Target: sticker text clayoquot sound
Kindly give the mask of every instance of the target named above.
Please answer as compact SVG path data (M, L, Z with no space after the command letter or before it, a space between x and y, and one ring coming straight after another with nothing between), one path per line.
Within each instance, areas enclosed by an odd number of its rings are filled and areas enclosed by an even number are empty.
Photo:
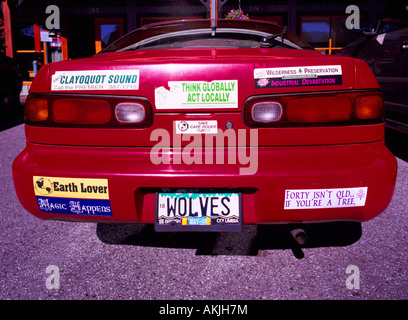
M51 88L52 91L66 91L99 90L139 90L139 70L89 70L87 71L58 71L52 75Z

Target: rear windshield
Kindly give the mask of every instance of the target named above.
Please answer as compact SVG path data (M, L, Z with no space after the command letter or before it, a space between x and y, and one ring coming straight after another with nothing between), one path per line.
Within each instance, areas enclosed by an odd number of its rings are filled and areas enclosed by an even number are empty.
M117 51L156 49L189 48L259 48L263 38L270 36L270 34L261 32L256 32L249 30L236 30L218 29L213 33L211 29L196 29L165 34L146 39L119 50ZM282 37L278 37L274 39L276 43L275 47L284 47L296 49L301 49L300 47L289 41L284 39L282 43Z
M264 23L255 23L229 22L224 20L214 31L208 21L182 21L175 23L147 27L139 29L123 37L101 52L111 52L141 50L169 49L216 48L260 48L262 40L266 38L271 38L269 48L312 49L307 43L288 31L283 35L279 36L282 32L282 28L275 25Z

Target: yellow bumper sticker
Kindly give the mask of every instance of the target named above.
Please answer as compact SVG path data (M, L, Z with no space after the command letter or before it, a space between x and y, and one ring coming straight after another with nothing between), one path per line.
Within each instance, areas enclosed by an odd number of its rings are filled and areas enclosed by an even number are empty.
M93 179L71 178L50 177L34 176L33 179L35 195L38 196L57 197L64 198L93 199L109 199L108 184L108 179Z
M108 179L103 179L64 178L58 177L33 176L33 183L34 191L39 208L43 212L88 216L99 216L112 217L112 212L109 198Z

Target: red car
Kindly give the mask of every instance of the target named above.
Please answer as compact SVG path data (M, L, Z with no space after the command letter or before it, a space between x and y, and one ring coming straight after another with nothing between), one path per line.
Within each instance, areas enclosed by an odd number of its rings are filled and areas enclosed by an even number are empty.
M214 27L209 20L191 20L153 24L129 33L98 54L92 57L48 64L41 69L33 82L25 107L26 149L14 160L13 173L16 192L23 207L38 218L77 221L155 223L155 231L240 231L243 224L291 223L347 220L366 221L385 211L391 200L395 186L397 167L396 159L384 145L384 120L383 99L376 80L364 61L347 57L322 55L286 29L272 24L245 20L219 20Z

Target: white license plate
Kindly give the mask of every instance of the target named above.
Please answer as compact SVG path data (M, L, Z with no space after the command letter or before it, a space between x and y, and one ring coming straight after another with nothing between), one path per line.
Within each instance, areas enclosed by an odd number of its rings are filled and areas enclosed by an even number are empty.
M241 199L241 194L237 192L181 192L178 191L170 193L156 193L156 212L155 231L192 231L239 232L242 228Z

